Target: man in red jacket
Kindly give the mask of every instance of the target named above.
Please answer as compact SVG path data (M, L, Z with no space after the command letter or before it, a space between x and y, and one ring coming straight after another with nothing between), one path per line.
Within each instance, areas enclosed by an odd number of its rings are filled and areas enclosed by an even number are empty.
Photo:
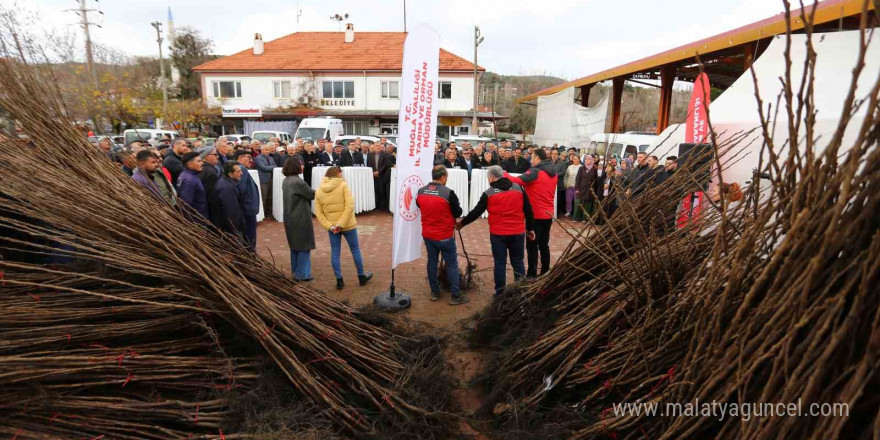
M451 292L450 305L457 305L467 303L468 299L460 292L459 272L454 231L456 221L463 213L456 193L445 185L448 179L448 173L446 167L442 165L436 165L432 170L432 181L427 185L419 189L416 202L421 212L422 232L427 252L427 274L431 292L431 301L439 300L440 289L438 281L438 254L442 254L445 264Z
M509 177L512 182L523 186L534 209L534 226L535 240L527 242L528 268L526 277L533 278L537 276L538 255L540 251L541 269L540 274L544 274L550 270L550 254L549 245L550 231L552 224L558 177L556 167L552 161L548 160L547 153L542 149L536 149L531 156L531 167L525 173L518 177Z
M489 214L488 218L491 248L494 261L494 284L496 297L502 293L506 284L507 259L509 254L510 262L513 267L515 280L518 281L523 278L525 270L523 262L524 245L525 239L534 240L532 207L524 190L505 176L503 169L499 166L495 165L488 168L487 173L490 187L482 195L477 205L458 224L459 229L474 221L488 210Z

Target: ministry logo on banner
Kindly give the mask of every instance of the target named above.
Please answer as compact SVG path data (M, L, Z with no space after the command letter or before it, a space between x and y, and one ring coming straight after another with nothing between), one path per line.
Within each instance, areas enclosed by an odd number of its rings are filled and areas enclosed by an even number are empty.
M425 24L420 24L409 32L404 46L399 117L398 123L397 184L398 191L393 202L397 208L393 224L393 244L392 267L420 258L422 245L421 214L416 204L416 197L418 189L430 182L436 134L437 110L433 107L439 67L439 34Z

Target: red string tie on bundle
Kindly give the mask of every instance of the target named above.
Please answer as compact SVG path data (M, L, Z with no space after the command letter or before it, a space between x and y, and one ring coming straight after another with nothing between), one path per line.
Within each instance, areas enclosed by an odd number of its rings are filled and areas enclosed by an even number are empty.
M4 287L6 286L6 282L4 278L4 273L2 272L0 272L0 285L4 286Z
M386 402L391 408L395 408L395 407L391 399L389 394L385 394L382 396L382 400Z
M313 363L325 361L329 360L333 360L338 361L343 363L347 363L346 361L340 358L332 356L332 350L329 350L325 356L325 357L314 359L306 363L305 365L309 365Z
M273 331L276 325L275 321L273 321L271 327L267 327L265 331L263 332L262 337L266 337L271 331Z
M35 302L39 302L40 301L40 297L34 294L28 293L26 294L31 297ZM5 281L4 284L5 286Z
M49 421L50 424L53 424L56 419L61 415L57 413L54 413L51 417Z
M200 404L200 402L197 402L196 406L196 410L195 414L194 423L196 424L198 423Z
M664 375L652 389L648 395L649 396L653 395L656 390L661 386L664 381L668 381L671 383L674 377L675 371L677 364L671 367L668 371L666 375Z
M12 440L16 440L21 431L21 428L17 429L13 437L12 436ZM1 276L3 274L1 273L0 273ZM4 284L5 286L5 281Z
M124 381L122 385L122 387L124 387L135 377L130 369L128 372L128 375Z
M225 436L222 431L222 429L218 429L219 434L221 439L224 440L226 440Z

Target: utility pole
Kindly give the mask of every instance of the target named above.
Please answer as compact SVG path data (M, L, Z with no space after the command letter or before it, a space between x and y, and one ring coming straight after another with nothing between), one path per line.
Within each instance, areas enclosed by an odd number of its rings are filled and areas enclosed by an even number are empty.
M79 8L66 10L68 12L75 12L80 18L80 25L84 32L86 59L87 69L96 92L99 85L94 60L93 47L90 35L90 26L102 27L100 25L89 21L88 14L90 12L104 13L96 9L89 9L87 6L87 0L77 0L79 4ZM92 118L95 125L95 130L99 133L103 132L100 119L97 114L93 113Z
M161 24L159 21L155 21L150 24L156 29L157 35L157 41L159 48L160 75L160 79L162 87L163 99L163 120L167 115L167 109L168 99L167 84L165 76L165 69L162 48L163 39L161 33Z
M474 51L474 84L473 101L472 124L472 130L471 135L477 135L477 128L478 120L477 122L478 87L479 86L477 57L478 51L478 46L482 43L484 39L478 26L475 26Z
M81 22L81 26L84 32L87 67L96 89L98 85L97 76L94 66L93 48L90 36L90 26L94 25L97 26L97 24L89 22L88 15L89 12L93 12L98 10L87 8L87 0L79 0L80 7L75 10L80 16Z
M408 32L407 31L407 25L406 6L406 0L403 0L403 13L404 29L404 33Z

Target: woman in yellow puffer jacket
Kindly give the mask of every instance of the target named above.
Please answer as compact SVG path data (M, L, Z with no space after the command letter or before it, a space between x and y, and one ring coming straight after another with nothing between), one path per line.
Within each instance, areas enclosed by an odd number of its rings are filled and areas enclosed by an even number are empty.
M372 277L372 273L364 271L357 233L355 213L355 201L347 184L341 176L341 168L335 166L328 169L322 182L315 194L315 215L323 227L328 230L331 247L331 262L337 281L337 289L342 290L344 285L340 262L341 240L344 236L352 253L357 270L360 286L365 285Z

